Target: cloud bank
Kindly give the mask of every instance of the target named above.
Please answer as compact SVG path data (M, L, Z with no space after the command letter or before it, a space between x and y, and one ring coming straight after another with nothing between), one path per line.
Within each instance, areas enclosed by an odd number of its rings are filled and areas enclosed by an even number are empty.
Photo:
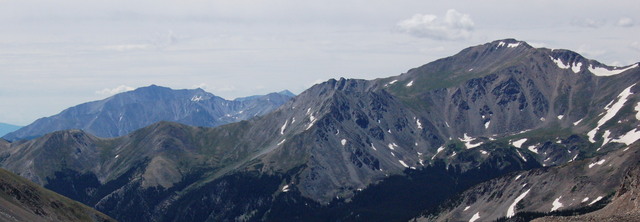
M439 18L438 16L430 14L416 14L410 18L402 21L397 24L397 26L401 32L407 33L413 36L421 38L429 38L439 40L458 40L469 39L471 36L475 25L474 22L468 14L464 14L459 12L454 9L449 9L443 18Z
M113 88L105 88L96 92L96 94L110 96L115 94L124 92L134 90L135 88L128 86L124 85L120 85L120 86Z

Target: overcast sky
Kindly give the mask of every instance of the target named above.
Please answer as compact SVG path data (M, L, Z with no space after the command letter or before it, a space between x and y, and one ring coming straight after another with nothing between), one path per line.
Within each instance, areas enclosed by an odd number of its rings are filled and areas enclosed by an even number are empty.
M338 77L370 79L398 75L409 69L456 53L464 48L503 38L517 38L537 47L569 49L606 64L621 66L640 62L640 5L637 1L565 0L522 1L512 0L427 1L333 0L315 1L283 0L274 1L260 0L207 1L193 0L116 0L102 1L80 0L0 0L0 122L25 125L40 117L51 116L69 107L89 101L103 99L118 92L152 84L178 89L199 87L228 99L288 89L297 94L315 83Z

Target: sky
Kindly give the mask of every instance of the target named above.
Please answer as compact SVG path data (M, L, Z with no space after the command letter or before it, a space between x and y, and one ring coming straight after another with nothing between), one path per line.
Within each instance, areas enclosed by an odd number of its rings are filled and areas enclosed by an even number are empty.
M339 77L369 79L399 75L410 69L456 53L465 48L504 38L516 38L537 47L569 49L609 65L622 66L640 62L640 7L636 0L552 0L523 1L517 0L473 0L445 1L423 0L326 0L322 1L262 0L205 1L201 0L112 0L107 1L85 0L0 0L0 122L21 125L26 125L39 118L54 115L69 107L86 102L103 99L117 93L153 84L179 89L201 88L216 95L229 99L284 90L299 93L316 83Z

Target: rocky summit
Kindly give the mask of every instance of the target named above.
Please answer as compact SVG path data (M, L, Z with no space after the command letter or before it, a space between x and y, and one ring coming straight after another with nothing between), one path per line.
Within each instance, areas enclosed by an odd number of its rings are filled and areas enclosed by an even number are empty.
M372 80L334 79L315 85L267 114L247 120L211 128L203 127L198 120L189 125L173 122L158 122L118 138L101 138L79 130L58 131L28 141L0 142L2 167L66 196L95 208L120 221L468 221L516 220L590 213L607 212L607 204L628 204L638 192L630 192L634 180L629 176L638 160L637 153L640 128L640 85L640 71L638 64L622 67L608 66L568 50L535 48L522 41L504 39L465 49L453 56L437 60L397 76Z

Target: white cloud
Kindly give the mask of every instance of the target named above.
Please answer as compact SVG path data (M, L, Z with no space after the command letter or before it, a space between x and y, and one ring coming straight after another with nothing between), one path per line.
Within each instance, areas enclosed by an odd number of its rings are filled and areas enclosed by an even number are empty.
M617 25L621 27L631 27L635 24L634 23L633 19L627 17L623 17L618 20Z
M104 46L103 49L111 51L120 51L120 52L136 50L142 50L151 49L152 47L151 45L143 44L122 44L120 45L112 45Z
M605 23L605 21L603 20L599 20L588 18L586 18L581 20L579 19L573 20L572 23L573 25L583 27L594 28L598 28L602 27Z
M634 43L633 41L630 45L632 49L633 48L635 50L636 50L640 51L640 42L636 41Z
M105 88L96 92L96 94L103 95L108 95L108 96L128 91L134 90L135 88L128 86L124 85L120 85L120 86L113 88Z
M579 46L579 48L575 51L587 57L589 57L594 58L607 53L607 51L599 49L595 49L591 46L589 45L583 44Z
M449 9L443 18L439 18L438 16L429 14L416 14L410 18L402 21L397 24L400 31L422 38L428 38L440 40L457 40L470 38L474 28L474 22L468 14L463 14L453 9Z
M194 85L191 87L195 89L199 88L205 90L203 89L207 89L208 85L205 83L199 83L201 84Z

